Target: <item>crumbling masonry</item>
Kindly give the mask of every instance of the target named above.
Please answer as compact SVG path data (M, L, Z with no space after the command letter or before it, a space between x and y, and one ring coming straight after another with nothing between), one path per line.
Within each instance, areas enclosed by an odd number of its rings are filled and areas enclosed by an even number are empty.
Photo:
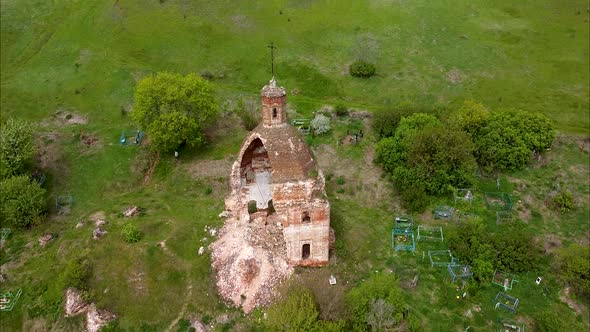
M217 240L210 245L212 265L216 276L216 283L221 296L248 312L257 306L269 304L273 300L275 286L289 277L293 271L293 266L320 266L328 263L330 246L334 240L334 235L330 228L330 206L325 193L325 181L299 131L288 124L286 113L286 95L284 87L277 87L274 78L261 91L263 121L247 137L232 168L230 178L231 194L225 199L226 210L221 216L227 218Z
M277 214L269 220L281 222L288 261L290 265L327 265L329 258L330 224L330 206L325 193L325 180L322 172L318 169L309 149L298 130L288 124L286 113L286 93L284 87L277 87L274 77L261 91L262 103L262 123L249 133L232 168L230 179L231 187L231 197L226 202L226 209L238 215L240 222L253 222L268 223L270 215Z

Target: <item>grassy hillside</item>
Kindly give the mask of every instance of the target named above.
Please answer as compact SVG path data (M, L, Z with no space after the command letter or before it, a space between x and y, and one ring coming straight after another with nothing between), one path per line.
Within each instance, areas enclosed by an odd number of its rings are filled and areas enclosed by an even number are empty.
M288 89L290 108L305 116L325 105L343 102L348 106L373 111L407 100L429 107L435 104L454 106L471 97L492 108L513 107L549 115L562 133L551 152L533 166L502 178L502 189L515 197L519 219L541 242L549 237L560 245L589 242L589 186L588 143L589 119L589 57L588 4L584 1L453 1L235 1L157 1L1 0L1 100L1 118L18 117L37 123L38 165L48 176L50 219L44 224L28 230L14 230L0 253L0 263L7 278L1 290L23 288L23 295L14 311L0 314L0 330L80 330L81 318L63 318L59 278L68 262L83 254L94 263L90 285L97 304L118 314L121 328L151 331L174 330L178 319L192 317L215 324L217 330L246 329L251 319L224 305L214 291L208 255L199 256L196 251L212 241L204 226L220 227L229 168L246 133L233 117L222 119L209 133L210 146L201 151L181 151L180 163L163 155L154 170L145 148L119 145L121 130L135 127L128 116L137 79L158 71L209 73L218 87L220 104L244 96L254 98L270 77L268 42L276 44L276 77ZM491 303L499 288L488 286L466 301L458 301L445 273L421 260L423 252L446 244L420 244L415 255L391 253L392 215L401 212L395 190L371 159L374 140L369 133L361 145L344 147L333 144L349 129L368 128L362 122L345 119L335 124L331 136L309 140L326 174L334 175L328 185L338 249L329 268L297 271L304 278L323 280L332 272L339 278L339 294L376 270L394 270L404 284L419 274L419 286L405 292L413 314L425 322L425 330L440 331L488 331L499 314ZM542 269L523 276L514 291L523 303L516 317L531 323L546 307L573 317L573 311L559 299L561 290L548 262ZM547 208L545 201L556 182L574 192L577 209L564 217ZM146 236L138 243L126 244L120 234L124 221L120 211L132 204L145 209L135 221ZM350 78L347 65L359 56L376 62L378 75L368 80ZM108 233L99 241L92 240L91 213L105 211ZM71 214L57 215L53 199L64 192L75 198ZM490 231L494 230L495 216L478 203L472 209L483 216ZM588 325L587 299L576 299L582 310L576 319ZM476 190L478 195L495 187L495 181L483 179ZM37 239L48 232L57 237L45 248L38 246ZM546 294L532 282L537 275L544 276L549 290ZM477 304L483 310L467 319L464 312ZM429 212L416 218L423 224L434 224ZM84 143L85 137L97 138L91 145ZM332 317L344 317L343 311L336 311ZM334 181L342 175L345 184Z
M588 117L589 43L587 2L581 1L523 1L516 3L512 1L456 1L452 4L428 1L268 1L262 2L208 1L12 1L2 0L2 106L4 115L15 114L40 120L58 107L70 107L91 116L94 121L118 120L119 108L130 103L134 80L148 73L163 70L183 72L211 72L225 93L254 93L270 76L269 53L266 45L273 40L278 47L276 65L279 82L297 93L289 99L307 111L327 102L345 100L351 105L373 109L407 99L426 104L458 102L466 98L476 99L491 107L514 107L546 114L555 120L559 128L568 132L586 133L590 127ZM376 62L379 76L369 80L353 79L347 75L348 64L360 56Z

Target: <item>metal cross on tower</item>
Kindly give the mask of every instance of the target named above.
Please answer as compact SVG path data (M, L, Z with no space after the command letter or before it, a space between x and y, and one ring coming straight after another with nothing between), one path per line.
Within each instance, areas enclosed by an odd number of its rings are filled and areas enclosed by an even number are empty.
M270 48L271 54L271 73L274 78L274 49L276 49L273 42L272 42L266 47Z

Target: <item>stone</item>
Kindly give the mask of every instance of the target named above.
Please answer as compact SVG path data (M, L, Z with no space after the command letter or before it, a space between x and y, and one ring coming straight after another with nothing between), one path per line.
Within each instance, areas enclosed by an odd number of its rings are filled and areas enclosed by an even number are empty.
M229 213L226 211L221 212L218 216L220 218L224 219L229 217Z
M205 247L201 246L198 251L199 256L200 255L203 255L205 251Z
M89 332L97 332L105 325L116 318L116 315L106 310L102 309L97 309L95 304L93 303L89 305L87 313L87 318L86 327Z
M126 217L132 217L136 215L140 212L140 208L137 206L129 206L123 213L123 215Z
M103 236L103 235L107 233L107 231L100 228L101 227L96 227L93 232L93 237L96 241L97 240Z
M81 292L77 289L69 287L71 288L67 288L65 298L66 296L65 307L65 313L66 317L74 316L86 311L88 304L82 297Z
M43 247L47 245L53 238L54 237L50 234L45 234L38 239L39 245Z
M76 224L75 228L78 229L84 226L84 224L81 220L80 222Z

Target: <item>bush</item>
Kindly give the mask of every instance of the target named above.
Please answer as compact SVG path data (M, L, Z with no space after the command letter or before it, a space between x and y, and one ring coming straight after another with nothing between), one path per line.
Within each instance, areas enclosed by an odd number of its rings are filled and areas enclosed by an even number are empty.
M44 218L44 214L46 207L46 191L28 177L24 175L20 175L0 181L0 222L4 225L10 225L18 227L26 227L40 223Z
M349 112L347 107L341 104L337 104L335 108L335 114L340 117L348 116Z
M255 200L253 200L248 202L248 213L253 214L251 213L256 213L258 211L257 206L257 204Z
M557 210L563 214L567 213L574 209L575 207L574 201L571 192L562 190L553 198L553 205Z
M257 126L261 119L260 120L261 115L256 105L252 100L248 100L244 101L244 99L240 99L237 104L236 113L240 118L245 129L249 131L253 130Z
M30 162L34 154L33 133L32 127L27 123L23 121L10 118L7 122L1 125L0 130L0 179L5 179L11 176L18 175L24 173L26 164Z
M346 304L350 312L351 322L355 331L381 330L377 326L386 327L382 324L388 324L388 329L399 323L403 318L403 313L407 308L404 298L395 276L391 273L381 273L373 275L365 281L350 290L346 296Z
M143 235L142 233L136 224L132 222L126 222L123 226L122 230L122 234L125 241L129 243L134 243L140 241Z
M376 71L376 69L375 65L362 60L357 60L350 65L349 70L350 75L355 77L364 78L369 78L375 75Z
M299 285L294 285L287 291L285 291L281 298L267 309L267 318L264 323L269 331L309 331L313 330L317 322L319 316L319 312L314 301L312 293L305 288Z
M560 279L566 284L570 286L575 293L582 296L586 296L590 295L590 250L587 246L583 246L576 244L572 244L566 248L563 248L558 251L557 258L557 269Z
M76 288L80 290L88 290L88 281L92 274L92 266L90 262L85 258L81 257L73 260L69 262L64 271L63 276L63 284L64 288L72 287Z
M532 235L519 225L500 226L498 233L490 233L485 230L481 221L466 222L446 233L449 248L460 261L470 265L476 279L483 282L489 281L495 269L509 272L520 273L537 269L542 260L542 251L533 239Z
M311 122L310 125L314 131L315 134L320 135L325 133L329 131L330 129L330 119L324 115L320 114L317 114Z
M418 110L414 104L410 102L402 102L391 109L381 110L374 113L372 121L372 127L378 139L394 136L395 130L404 116L408 116L418 111Z

